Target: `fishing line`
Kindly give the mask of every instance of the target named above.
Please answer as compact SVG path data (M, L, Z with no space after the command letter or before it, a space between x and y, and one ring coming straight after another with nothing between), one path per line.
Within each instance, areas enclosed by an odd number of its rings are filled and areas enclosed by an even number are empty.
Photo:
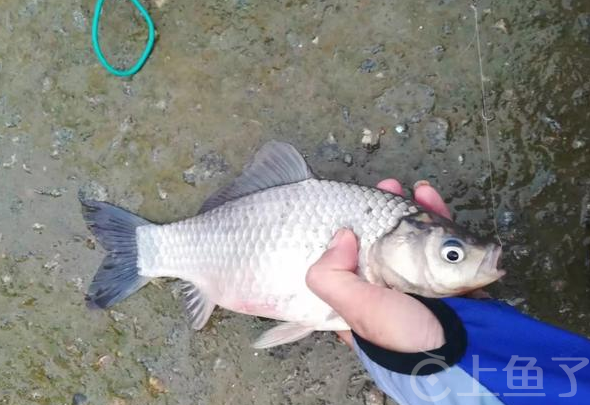
M477 1L473 0L471 7L474 11L475 27L475 34L479 64L479 68L481 87L481 96L482 104L481 115L483 123L486 140L488 162L488 166L490 181L490 191L492 211L495 233L501 247L503 246L498 227L496 215L496 203L494 193L495 186L494 181L492 160L491 151L491 146L488 123L496 117L493 114L489 115L486 102L485 79L483 68L483 63L481 49L481 41L480 41L478 16Z
M131 0L132 4L136 7L146 22L148 29L148 39L144 50L138 61L129 69L125 70L119 70L112 66L107 60L100 47L99 34L99 28L104 0L97 0L95 8L92 26L92 41L93 47L99 61L108 72L114 75L122 77L131 76L138 72L143 66L147 60L153 48L155 40L155 29L154 24L148 12L141 4L138 0Z

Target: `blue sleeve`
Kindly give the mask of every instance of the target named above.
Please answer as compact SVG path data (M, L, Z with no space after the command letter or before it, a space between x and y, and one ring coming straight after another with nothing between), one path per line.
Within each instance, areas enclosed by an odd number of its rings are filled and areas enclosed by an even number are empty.
M436 398L435 404L499 404L522 405L586 404L590 395L590 341L583 337L538 321L501 302L490 300L475 300L463 298L447 298L438 301L450 307L461 321L467 336L465 349L459 361L433 374L427 375L417 375L410 373L401 373L383 366L385 362L371 358L355 340L355 347L361 360L380 388L402 405L430 403ZM444 363L444 359L432 357L421 362ZM400 354L392 352L392 358L398 358Z

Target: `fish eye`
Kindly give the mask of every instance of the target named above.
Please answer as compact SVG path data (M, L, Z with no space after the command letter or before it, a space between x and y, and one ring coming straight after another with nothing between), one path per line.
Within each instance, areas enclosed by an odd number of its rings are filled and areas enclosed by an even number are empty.
M455 264L460 262L464 260L465 254L462 244L458 240L454 239L449 239L444 242L441 251L441 255L443 259L450 263Z

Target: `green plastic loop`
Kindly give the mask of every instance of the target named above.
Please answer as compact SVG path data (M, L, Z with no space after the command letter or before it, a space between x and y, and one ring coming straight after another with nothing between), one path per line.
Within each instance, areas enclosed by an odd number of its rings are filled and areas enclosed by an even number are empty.
M136 74L143 66L147 60L153 48L155 39L155 28L152 19L147 11L138 0L130 0L139 11L145 20L148 26L148 40L145 48L141 56L134 66L127 70L120 70L113 67L106 59L100 47L99 36L99 26L104 0L97 0L93 19L92 30L92 41L94 50L100 62L108 72L114 75L124 77Z

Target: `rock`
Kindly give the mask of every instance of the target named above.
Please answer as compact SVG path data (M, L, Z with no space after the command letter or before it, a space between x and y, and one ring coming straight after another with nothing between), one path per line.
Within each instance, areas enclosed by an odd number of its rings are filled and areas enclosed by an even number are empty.
M324 160L331 161L338 160L342 156L342 152L336 140L332 134L330 134L327 139L321 142L317 149L316 154L318 157Z
M343 157L343 161L346 165L350 167L353 163L353 156L349 153L345 153Z
M493 26L493 28L495 28L501 31L505 34L508 34L508 27L505 19L499 19Z
M35 193L46 196L55 197L53 198L61 197L66 190L66 188L61 187L63 188L43 189L34 189Z
M370 73L374 71L377 67L377 62L373 59L369 58L364 60L361 64L359 68L362 73Z
M183 179L186 183L191 185L195 185L197 180L197 170L198 170L196 165L194 165L184 171L182 175Z
M371 151L377 149L379 146L380 141L380 137L379 133L374 133L370 130L364 127L363 132L363 136L361 140L362 146Z
M404 123L419 122L423 116L431 112L434 106L435 98L434 90L430 87L423 84L407 82L398 87L393 87L386 90L380 96L375 99L375 106L385 114L392 117L400 123Z
M558 133L562 132L562 127L560 123L556 120L550 117L546 116L541 116L541 120L549 126L553 132Z
M432 151L436 151L441 152L445 151L448 144L448 138L449 124L445 119L437 117L430 117L421 123L418 133L421 133L428 149Z
M92 180L85 183L79 188L78 192L78 196L80 200L84 201L88 200L107 201L108 199L108 193L106 188L100 184Z
M436 45L431 51L431 52L434 56L436 60L441 60L445 51L445 50L444 46L440 45Z
M154 395L157 395L162 393L166 393L167 391L162 381L158 378L154 376L150 376L148 379L148 388L150 392Z
M89 403L87 397L83 394L79 393L75 393L72 399L72 405L81 405Z
M514 212L512 211L505 211L500 214L500 216L498 220L498 224L500 228L505 230L511 227L516 221L516 216Z
M400 134L406 133L408 131L408 127L407 124L403 123L405 124L399 124L394 127L396 128L394 128L397 133Z

